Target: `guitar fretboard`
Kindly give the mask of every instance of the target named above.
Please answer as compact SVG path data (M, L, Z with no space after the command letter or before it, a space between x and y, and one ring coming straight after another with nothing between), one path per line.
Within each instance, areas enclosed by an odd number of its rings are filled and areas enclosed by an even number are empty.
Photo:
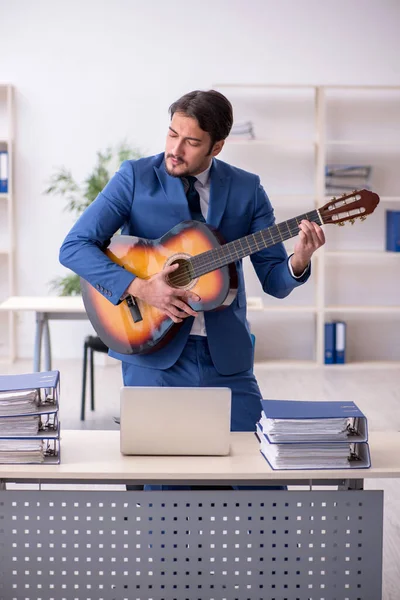
M221 267L225 266L261 250L267 248L296 236L299 232L299 225L302 220L312 221L322 226L322 221L317 209L277 224L221 246L195 256L190 260L193 270L192 278L196 278Z

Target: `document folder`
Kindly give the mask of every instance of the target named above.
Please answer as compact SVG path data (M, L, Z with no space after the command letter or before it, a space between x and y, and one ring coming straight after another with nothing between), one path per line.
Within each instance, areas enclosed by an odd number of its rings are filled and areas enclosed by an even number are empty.
M270 443L301 443L324 442L335 443L346 442L359 443L368 441L368 427L366 417L353 401L307 401L269 400L261 399L262 412L260 422L261 430Z
M12 391L32 389L37 389L58 388L59 386L60 375L58 370L51 371L46 371L20 374L6 375L0 375L0 392L5 391Z
M264 435L259 423L257 423L256 435L260 443L260 451L270 466L274 470L326 470L349 469L355 468L360 469L370 468L371 464L369 446L367 442L355 443L303 443L281 444L271 444Z
M0 417L0 439L7 438L13 439L20 438L35 437L39 439L50 439L58 437L59 431L58 412L52 412L50 413L43 413L31 415L9 415Z
M59 426L55 437L34 436L18 437L2 437L0 440L0 464L60 464L60 431Z
M42 372L12 375L0 376L0 417L15 415L27 415L56 412L58 411L60 382L59 371L49 371L47 372Z

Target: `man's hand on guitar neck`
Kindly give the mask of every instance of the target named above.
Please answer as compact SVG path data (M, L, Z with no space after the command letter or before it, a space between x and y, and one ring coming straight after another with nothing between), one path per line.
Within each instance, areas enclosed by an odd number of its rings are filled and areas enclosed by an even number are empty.
M323 231L320 226L313 222L303 220L299 225L299 239L294 248L294 252L290 259L291 265L295 276L299 276L306 269L310 262L312 256L315 251L325 243L325 236Z
M175 264L165 268L164 270L146 280L136 277L126 290L126 294L129 294L146 302L146 303L159 309L172 319L175 323L179 323L189 316L196 317L198 314L186 303L190 300L198 302L201 298L196 294L186 290L180 290L172 287L167 283L166 279L168 275L177 269L179 265Z

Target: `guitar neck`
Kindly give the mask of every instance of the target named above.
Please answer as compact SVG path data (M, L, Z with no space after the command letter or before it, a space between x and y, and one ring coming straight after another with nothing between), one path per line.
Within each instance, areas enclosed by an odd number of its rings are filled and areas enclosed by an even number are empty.
M314 210L309 212L259 231L234 241L225 244L219 247L195 256L191 260L193 271L192 277L196 278L217 269L225 266L250 255L296 236L299 232L299 225L302 220L313 221L319 225L323 224L321 217L318 210Z

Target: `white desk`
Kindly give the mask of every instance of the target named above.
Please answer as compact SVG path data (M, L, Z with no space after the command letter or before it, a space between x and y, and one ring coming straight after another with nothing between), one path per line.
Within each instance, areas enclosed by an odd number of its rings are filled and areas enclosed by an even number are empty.
M138 491L43 489L37 491L5 489L4 482L130 482L220 484L271 484L282 477L289 483L359 481L365 478L399 477L400 473L400 433L371 433L370 440L373 468L361 470L273 472L260 454L254 433L232 433L231 454L226 457L126 457L119 453L119 431L64 431L61 436L61 465L0 465L0 480L4 484L0 496L0 529L3 535L0 545L0 600L15 598L41 599L142 600L176 599L223 600L295 599L306 600L310 598L381 600L382 585L383 492L372 490L291 490L287 491L233 490Z
M36 325L33 360L33 371L41 371L41 351L43 345L44 355L44 370L51 370L51 347L49 325L49 320L84 320L88 319L81 296L34 297L16 296L12 296L0 304L0 310L16 312L25 311L33 311L36 315Z
M33 361L33 371L41 371L41 352L43 346L44 354L44 370L51 370L52 359L51 354L51 346L49 326L49 320L84 320L88 319L81 296L46 296L42 297L36 296L13 296L0 303L0 311L10 311L14 312L29 311L35 312L36 324ZM262 299L259 297L247 297L248 310L262 310Z
M370 432L370 444L372 467L368 469L319 470L307 471L273 471L259 452L256 438L253 433L245 432L231 433L231 448L230 455L225 457L147 456L122 456L119 450L119 431L113 430L102 431L98 430L64 430L61 436L61 465L0 465L0 480L21 481L86 481L149 483L182 483L226 485L228 483L261 485L283 479L290 484L328 481L339 481L346 480L350 482L373 478L400 478L400 432Z

